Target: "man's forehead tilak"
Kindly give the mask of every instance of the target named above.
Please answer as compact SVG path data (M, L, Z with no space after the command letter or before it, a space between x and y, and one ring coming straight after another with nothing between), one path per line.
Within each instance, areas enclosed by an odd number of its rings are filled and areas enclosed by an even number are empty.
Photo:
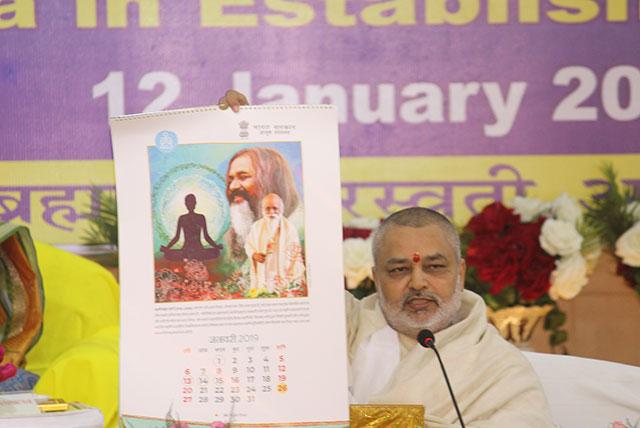
M450 260L443 254L438 252L431 254L426 255L422 256L419 252L415 252L409 257L397 257L393 256L387 259L384 263L388 265L394 264L398 264L411 262L415 263L435 261L446 261Z

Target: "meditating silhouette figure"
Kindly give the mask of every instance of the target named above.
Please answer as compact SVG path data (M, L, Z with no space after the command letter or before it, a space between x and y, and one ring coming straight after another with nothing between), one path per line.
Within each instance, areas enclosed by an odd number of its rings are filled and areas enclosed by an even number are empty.
M217 258L220 254L220 250L224 247L220 244L218 244L208 235L205 216L194 211L196 206L196 197L192 194L188 194L185 198L185 205L189 212L179 217L175 236L166 246L161 246L160 250L164 253L164 257L168 260L173 260L194 259L202 261ZM172 246L176 244L180 237L181 231L184 233L184 243L182 249L171 249ZM212 248L205 248L201 242L201 233L205 240Z

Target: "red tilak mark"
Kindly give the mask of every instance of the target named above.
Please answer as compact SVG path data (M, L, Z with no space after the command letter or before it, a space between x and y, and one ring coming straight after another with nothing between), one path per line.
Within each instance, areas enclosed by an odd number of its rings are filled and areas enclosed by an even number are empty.
M412 257L412 261L415 263L418 263L420 261L420 257L419 253L415 252L417 253L414 253Z

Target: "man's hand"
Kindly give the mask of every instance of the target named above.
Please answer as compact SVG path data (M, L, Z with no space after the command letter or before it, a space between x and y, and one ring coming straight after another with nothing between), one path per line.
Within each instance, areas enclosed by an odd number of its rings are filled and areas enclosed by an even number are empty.
M229 106L235 113L239 112L239 106L249 105L246 97L241 93L234 90L228 90L223 97L222 96L218 102L218 105L221 110L226 110Z
M266 259L266 255L263 253L254 253L252 256L252 260L257 263L264 263Z

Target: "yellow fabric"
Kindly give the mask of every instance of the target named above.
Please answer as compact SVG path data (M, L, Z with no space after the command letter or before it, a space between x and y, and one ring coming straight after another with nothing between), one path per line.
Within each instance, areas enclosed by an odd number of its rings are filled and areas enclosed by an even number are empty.
M35 392L70 401L78 401L98 408L103 412L105 427L113 428L117 427L118 395L118 348L119 328L116 324L102 330L90 338L74 346L59 356L42 375L35 388Z
M98 264L86 259L43 243L36 243L37 256L43 279L45 302L43 334L39 341L28 354L27 369L41 375L55 358L82 340L91 336L105 327L119 324L119 287L112 274Z
M36 392L71 401L78 401L100 408L105 418L105 427L117 427L118 352L119 324L119 287L112 274L101 266L89 260L42 243L36 243L36 249L44 285L45 305L42 337L27 355L26 369L42 376L36 387Z

